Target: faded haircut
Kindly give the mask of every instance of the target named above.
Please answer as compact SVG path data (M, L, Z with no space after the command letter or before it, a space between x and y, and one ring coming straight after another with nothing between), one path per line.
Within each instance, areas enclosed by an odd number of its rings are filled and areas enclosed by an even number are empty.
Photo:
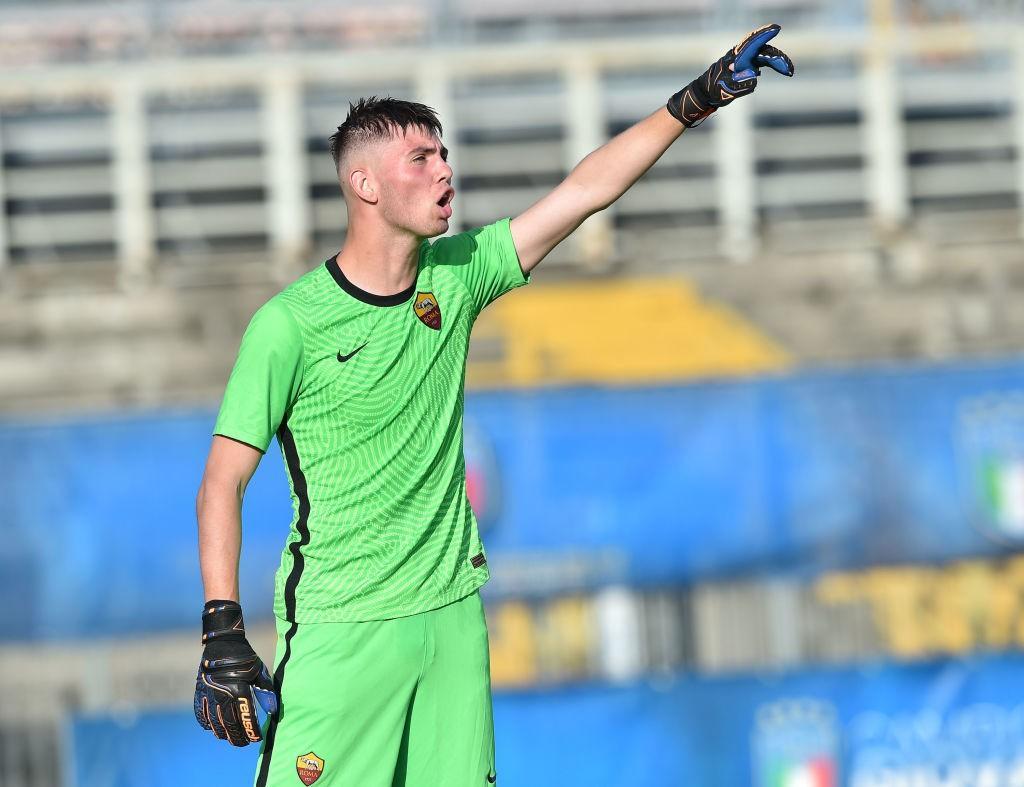
M380 98L373 96L349 104L349 112L346 119L329 138L329 150L337 171L347 151L364 143L387 140L399 133L404 133L411 127L419 127L440 137L442 133L442 127L435 110L422 104L389 97Z

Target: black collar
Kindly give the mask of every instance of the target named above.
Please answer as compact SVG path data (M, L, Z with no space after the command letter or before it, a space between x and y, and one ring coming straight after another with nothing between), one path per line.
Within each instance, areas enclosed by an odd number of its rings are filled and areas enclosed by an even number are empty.
M415 281L406 289L397 293L389 295L380 295L368 292L354 284L346 277L338 264L335 255L325 261L325 265L336 282L346 293L359 300L370 305L384 307L400 305L408 301L414 294L417 282Z

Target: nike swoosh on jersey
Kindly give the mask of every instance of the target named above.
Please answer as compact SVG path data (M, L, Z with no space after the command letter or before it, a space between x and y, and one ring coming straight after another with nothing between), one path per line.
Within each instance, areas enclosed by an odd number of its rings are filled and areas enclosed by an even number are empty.
M366 346L366 342L364 344L354 350L350 353L346 355L342 355L340 350L337 355L337 360L340 362L345 362L352 358L353 356Z

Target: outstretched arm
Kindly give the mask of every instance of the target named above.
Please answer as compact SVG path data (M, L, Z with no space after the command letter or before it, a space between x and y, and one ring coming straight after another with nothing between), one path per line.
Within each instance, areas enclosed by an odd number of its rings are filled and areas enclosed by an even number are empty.
M684 131L684 126L666 110L662 108L625 130L585 157L555 189L511 221L510 228L523 272L528 273L556 246L576 229L590 215L611 205L645 173Z
M510 228L523 271L527 274L557 245L576 229L590 215L611 205L653 165L686 128L696 125L720 107L754 90L761 67L767 66L790 77L794 72L792 61L782 52L766 43L780 31L779 25L767 25L751 33L712 65L707 71L669 99L667 105L630 127L584 158L554 190L511 221Z

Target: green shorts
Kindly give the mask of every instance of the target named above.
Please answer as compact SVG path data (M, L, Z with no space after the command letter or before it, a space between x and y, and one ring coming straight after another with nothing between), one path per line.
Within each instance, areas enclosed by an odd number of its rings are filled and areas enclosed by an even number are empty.
M359 787L484 787L496 782L487 629L479 593L475 593L439 609L390 620L347 623L291 623L279 619L275 669L281 703L279 713L265 721L255 787L298 787L304 785Z

